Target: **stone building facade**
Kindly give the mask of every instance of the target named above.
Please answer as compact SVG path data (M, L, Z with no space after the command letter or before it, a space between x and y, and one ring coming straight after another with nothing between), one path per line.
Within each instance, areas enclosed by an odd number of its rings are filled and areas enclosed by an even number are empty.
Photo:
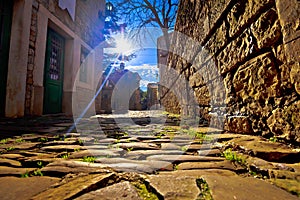
M125 69L121 69L117 66L110 65L103 73L100 81L97 88L100 92L96 99L95 103L96 113L101 114L107 114L120 112L121 113L125 113L129 110L141 110L140 80L141 79L138 73ZM108 73L112 70L111 74Z
M155 110L159 109L160 107L158 99L158 83L148 83L147 88L147 109L150 110L150 109Z
M300 56L300 23L299 19L300 13L300 2L296 0L219 0L205 1L181 0L178 13L176 25L166 70L172 69L179 73L178 77L184 77L187 82L186 89L196 100L184 102L177 98L168 90L162 91L162 101L178 101L178 105L162 104L170 110L177 111L179 103L181 112L191 113L195 101L197 105L197 115L209 122L211 126L216 126L232 132L262 135L266 137L274 136L290 142L300 143L300 123L299 119L300 101ZM175 81L168 80L168 76L160 75L169 82ZM176 91L182 88L175 88Z
M72 107L74 95L85 96L81 93L89 93L90 97L94 91L96 80L102 70L101 62L102 52L102 48L96 48L103 40L102 29L103 31L103 17L98 13L104 13L105 5L105 0L76 0L72 1L56 0L17 0L7 1L1 0L0 5L7 9L7 13L2 12L1 15L6 17L9 24L4 31L2 30L1 35L7 32L11 32L5 39L8 52L4 55L1 54L1 59L7 59L7 63L1 63L1 67L7 69L3 76L6 81L0 86L5 89L0 95L2 104L1 115L8 117L21 117L25 115L38 115L60 113L72 115ZM80 104L85 105L89 98L81 98L82 102L77 102L80 108Z

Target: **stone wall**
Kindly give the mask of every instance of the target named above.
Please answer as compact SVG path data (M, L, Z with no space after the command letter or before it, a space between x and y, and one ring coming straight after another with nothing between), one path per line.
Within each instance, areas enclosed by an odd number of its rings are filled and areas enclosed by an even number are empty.
M208 122L211 126L215 126L231 132L262 135L266 137L278 137L290 142L300 143L300 122L299 118L300 102L300 19L300 2L296 0L213 0L209 1L181 0L178 13L176 25L166 69L174 69L181 76L185 77L188 83L186 90L192 92L198 108L200 117ZM167 90L161 92L162 102L166 100L176 102L179 98L171 100ZM178 107L173 107L168 104L162 104L170 110L178 111ZM187 106L181 103L181 113L190 113L183 109ZM167 82L171 82L167 76L162 76ZM187 105L191 106L194 102L188 100Z

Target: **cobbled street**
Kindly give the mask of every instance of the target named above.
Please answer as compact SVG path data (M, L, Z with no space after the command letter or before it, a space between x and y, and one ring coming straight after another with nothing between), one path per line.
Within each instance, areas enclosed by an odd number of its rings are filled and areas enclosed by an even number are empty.
M134 112L130 110L129 114L119 115L100 115L81 119L72 131L68 132L74 120L63 116L47 116L21 120L1 121L0 130L15 137L3 138L0 145L0 193L1 199L131 199L212 199L216 200L231 199L298 199L300 174L300 148L285 145L276 141L266 140L259 136L252 136L233 134L209 127L192 127L181 122L179 117L153 111Z

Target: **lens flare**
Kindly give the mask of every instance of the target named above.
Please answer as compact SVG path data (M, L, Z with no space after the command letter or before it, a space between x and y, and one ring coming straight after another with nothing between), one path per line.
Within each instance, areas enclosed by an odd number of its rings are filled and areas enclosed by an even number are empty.
M115 49L116 53L125 54L128 52L129 52L133 50L133 46L130 40L126 38L122 35L118 35L120 36L116 36L115 39L116 48Z

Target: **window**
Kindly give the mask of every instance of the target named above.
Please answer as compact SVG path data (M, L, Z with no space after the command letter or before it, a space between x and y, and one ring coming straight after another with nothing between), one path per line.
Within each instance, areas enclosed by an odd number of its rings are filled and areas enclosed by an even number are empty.
M87 83L88 75L88 64L89 64L88 60L87 56L88 58L88 50L86 50L86 49L82 47L81 49L80 62L80 71L79 80L82 82Z

